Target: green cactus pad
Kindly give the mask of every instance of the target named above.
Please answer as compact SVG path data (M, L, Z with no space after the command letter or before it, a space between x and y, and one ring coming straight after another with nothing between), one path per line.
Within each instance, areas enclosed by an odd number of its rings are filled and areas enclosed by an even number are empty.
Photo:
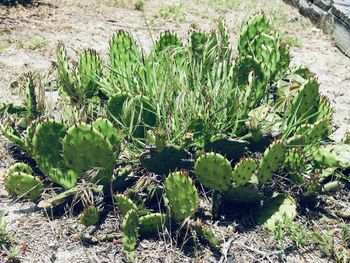
M206 187L218 191L224 191L228 190L231 184L231 176L232 170L230 162L226 158L219 154L211 152L203 155L196 160L195 167L195 173L200 182Z
M170 174L165 181L165 191L164 200L169 209L172 216L176 221L182 221L191 216L197 211L199 204L199 200L198 193L190 177L186 174L182 172L175 172Z
M309 117L314 115L317 111L317 104L314 102L318 101L319 91L319 85L316 79L309 79L301 88L298 92L296 96L294 98L291 106L289 110L289 115L294 117L293 118L293 119L302 120L306 121Z
M94 206L88 206L90 207L86 207L81 215L81 217L80 219L82 224L86 226L87 227L94 225L96 225L98 222L100 217L100 213L98 209Z
M15 129L8 125L1 125L0 123L0 130L7 139L21 147L23 149L25 149L25 140L22 138L21 137Z
M197 236L201 239L207 242L211 246L209 247L215 248L219 247L221 243L220 239L216 236L214 232L210 227L206 225L202 222L198 220L194 222L191 225Z
M119 132L115 129L113 125L108 119L99 118L92 122L92 126L108 139L111 144L112 145L115 152L115 155L118 156L120 151L120 144L121 144L120 140L120 136Z
M260 225L271 231L275 229L277 223L282 221L284 216L285 216L293 220L297 213L295 200L290 196L286 196L279 194L266 201L260 209L258 209L254 217L256 222Z
M53 120L47 120L37 125L35 131L32 144L33 146L33 153L36 161L41 171L48 176L51 180L67 189L69 189L75 186L77 181L77 174L70 170L69 170L62 157L62 141L66 133L66 125L62 123L56 122Z
M148 154L145 154L140 157L141 163L144 168L149 171L157 174L162 175L166 174L177 169L185 168L185 164L182 160L187 158L188 155L187 152L180 147L175 145L170 144L166 144L161 150L156 150L156 152L152 152Z
M242 186L249 182L251 178L254 174L256 170L257 166L256 162L252 159L248 158L243 158L240 162L236 164L235 168L233 169L232 176L234 183L238 186Z
M21 172L15 172L5 178L5 183L4 181L5 188L10 195L15 196L19 196L21 197L30 199L34 201L38 200L41 196L44 191L44 186L42 182L37 178L29 174L28 174Z
M73 125L68 131L63 140L63 156L65 161L70 168L80 176L82 176L91 182L101 184L107 186L112 176L115 163L115 160L113 152L113 148L109 141L99 132L91 126L84 123ZM97 169L90 174L85 174L95 169Z
M81 97L86 98L90 98L97 94L99 86L100 79L102 76L102 61L100 57L97 52L91 49L83 51L80 57L78 64L78 72L80 88Z
M350 168L350 145L348 144L339 144L337 145L329 145L320 147L314 154L314 158L316 162L322 165L329 167L336 167L346 169Z
M24 163L16 163L14 164L8 168L8 174L11 175L17 172L24 173L31 175L33 174L33 172L32 168L28 165Z
M179 37L175 34L168 31L166 31L166 32L162 34L158 40L156 42L154 47L154 51L157 53L161 53L161 52L166 50L170 48L174 48L182 46L181 45L181 41Z
M230 187L229 191L224 192L223 199L226 202L236 204L252 204L260 202L263 198L263 193L258 190L255 184L249 183L248 184L238 187Z
M35 91L34 79L32 75L31 75L27 78L26 85L26 100L27 116L29 120L32 120L39 116L39 107Z
M127 214L129 210L136 210L138 209L135 203L130 199L126 196L122 194L116 194L115 197L115 203L118 213L123 217Z
M331 126L329 120L324 119L320 119L322 120L319 120L313 124L304 124L302 125L296 130L295 135L301 135L305 138L304 139L305 144L310 144L321 141L321 139L325 138L328 134Z
M123 221L123 242L124 250L127 252L132 252L135 250L137 243L139 232L139 218L136 211L134 210L130 210L126 215Z
M157 237L159 233L163 231L163 229L168 227L169 221L167 217L167 215L160 213L152 213L154 214L150 214L140 217L139 221L140 223L140 235L143 236L152 236L157 235Z
M265 151L260 161L257 174L258 179L260 184L266 184L268 180L272 178L273 174L277 169L279 165L279 163L283 161L284 157L284 143L281 141L276 141L270 145Z
M240 159L244 154L247 150L248 145L249 147L249 142L246 141L233 138L230 138L224 135L220 134L213 136L210 140L210 142L206 145L205 149L208 151L219 153L229 159L235 161Z

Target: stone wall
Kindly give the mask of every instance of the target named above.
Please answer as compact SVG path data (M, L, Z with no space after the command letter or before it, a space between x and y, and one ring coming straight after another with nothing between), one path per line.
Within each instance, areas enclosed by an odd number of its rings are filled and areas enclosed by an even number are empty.
M350 56L350 0L283 0L286 2L292 4L298 8L301 14L310 18L315 24L321 28L327 33L333 36L337 46L347 55Z

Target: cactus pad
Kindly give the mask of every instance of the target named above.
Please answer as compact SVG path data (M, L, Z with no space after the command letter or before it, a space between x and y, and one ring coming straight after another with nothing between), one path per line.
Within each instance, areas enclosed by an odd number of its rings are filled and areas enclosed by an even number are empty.
M154 173L161 175L166 174L170 172L180 168L184 168L184 164L182 160L187 158L188 155L186 151L182 149L178 146L170 144L166 144L161 150L156 150L156 152L150 152L149 154L145 154L140 157L142 166L147 170Z
M112 146L108 140L99 132L91 126L84 123L73 125L68 131L63 140L63 156L65 161L70 168L79 175L94 183L98 183L106 186L110 182L113 172L115 160ZM91 171L95 169L97 170L88 175L86 173Z
M127 253L129 252L133 252L136 246L138 238L139 232L139 218L136 211L134 210L130 210L126 215L123 221L123 243L124 249Z
M122 194L119 194L115 195L115 204L118 210L118 213L123 217L127 214L129 210L137 210L137 207L135 203L130 199L126 196Z
M190 177L186 174L182 172L175 172L170 174L165 181L165 193L164 200L167 205L169 209L171 214L176 221L182 221L191 216L197 211L199 204L199 200L198 193Z
M264 204L261 208L256 211L255 218L256 222L271 231L275 229L277 223L282 221L284 216L285 216L291 219L295 217L297 213L295 200L290 196L285 196L281 194L278 194L266 202Z
M140 223L140 235L145 236L159 235L157 234L162 231L165 227L166 228L169 222L167 217L165 214L157 213L152 213L154 214L150 214L140 217L139 221Z
M238 187L230 187L229 191L224 192L223 199L226 202L236 204L247 204L256 203L260 202L263 198L263 193L259 191L255 185L251 183Z
M255 172L257 167L257 165L253 159L248 158L244 158L237 164L236 165L232 173L232 177L234 182L237 186L241 186L244 185L249 182L251 178Z
M17 172L24 173L31 175L33 174L33 172L32 168L28 165L24 163L16 163L14 164L8 168L8 173L9 175L13 174Z
M273 174L277 169L279 165L280 162L283 161L284 157L284 143L281 141L276 141L270 145L265 151L260 161L258 169L257 175L259 182L259 183L264 184L269 180L272 178Z
M228 190L231 184L231 175L232 171L230 162L226 158L219 154L211 152L203 155L198 158L195 164L195 173L200 182L206 187L215 190L220 191L224 191Z
M162 34L158 40L156 42L154 47L154 51L157 53L159 53L170 48L174 48L182 46L181 45L181 41L179 37L175 34L172 33L168 31L166 31L166 32Z
M107 138L113 147L116 156L118 156L118 155L120 151L120 143L121 145L120 139L120 135L113 125L108 119L98 118L92 124L93 128L94 128Z
M350 168L350 145L346 144L340 144L338 145L329 145L320 147L315 153L314 156L315 161L320 164L329 167L337 167L346 169Z
M211 247L216 248L220 246L221 242L219 238L218 238L210 227L206 225L202 222L198 220L194 222L191 225L197 236L201 239L207 242Z
M80 219L82 224L86 226L86 227L94 225L98 222L100 217L100 213L98 209L94 206L88 206L90 207L86 207L81 215L81 217Z
M38 200L41 196L44 191L44 186L42 182L37 178L29 174L28 174L21 172L15 172L6 177L4 182L5 188L11 196L18 196L30 199L34 201Z
M66 133L66 126L62 123L56 122L53 120L48 120L37 125L33 137L33 153L37 163L41 171L45 174L53 181L58 184L62 185L64 188L69 189L75 186L77 181L77 175L73 171L68 169L61 155L62 149L62 140Z

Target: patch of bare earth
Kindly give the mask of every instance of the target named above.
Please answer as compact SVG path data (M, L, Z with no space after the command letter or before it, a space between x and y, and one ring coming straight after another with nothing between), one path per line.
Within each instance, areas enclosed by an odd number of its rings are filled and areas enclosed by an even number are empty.
M75 56L77 51L86 48L94 48L105 55L110 37L119 29L129 30L145 48L150 48L154 39L164 30L171 30L185 38L189 29L194 26L207 31L215 27L216 19L224 17L232 34L232 43L236 42L239 28L242 22L259 9L273 8L274 15L279 18L277 26L287 34L300 40L301 45L292 48L293 64L308 66L319 77L322 93L331 99L336 111L334 117L337 128L336 139L341 138L345 131L350 129L350 59L344 56L333 44L332 40L313 26L294 9L278 0L261 0L248 8L240 6L231 10L219 8L208 1L167 1L153 0L145 1L145 12L134 11L132 1L125 1L124 7L116 7L112 1L102 0L79 1L74 0L40 1L39 5L26 8L20 7L12 8L0 7L0 103L20 102L21 98L17 94L13 84L20 79L24 72L36 70L50 79L54 77L51 63L55 60L55 49L58 42L65 43L71 55ZM8 151L9 143L0 136L0 212L5 212L10 231L20 248L19 259L23 262L123 262L121 238L115 232L119 225L112 212L108 214L103 224L96 229L83 227L75 217L64 216L56 218L37 209L33 203L9 199L3 188L2 179L6 170L15 160ZM224 244L222 250L215 253L204 247L199 246L189 250L183 249L165 234L159 239L141 241L138 247L137 254L141 262L213 262L231 260L231 262L329 262L329 259L322 259L320 253L312 247L301 251L295 248L292 252L283 252L276 246L276 242L257 228L242 231L236 228L236 224L231 222L223 226L215 226L216 232L223 236L231 233ZM176 16L159 15L161 10L165 5L180 4L181 22ZM0 252L0 262L8 259Z

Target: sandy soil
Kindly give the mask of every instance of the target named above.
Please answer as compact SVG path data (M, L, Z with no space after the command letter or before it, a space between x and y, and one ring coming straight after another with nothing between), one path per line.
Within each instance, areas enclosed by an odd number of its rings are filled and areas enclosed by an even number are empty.
M145 1L145 12L133 10L134 4L131 0L117 6L113 1L101 0L79 1L74 0L52 1L47 0L34 7L0 8L0 103L20 102L21 98L18 94L15 83L20 80L24 72L36 70L43 75L47 75L49 81L52 77L52 63L55 59L55 47L60 40L68 47L70 54L74 57L77 51L87 48L93 48L105 54L110 37L119 29L129 30L145 47L152 47L152 42L163 30L172 30L184 38L191 26L207 30L214 28L216 20L221 17L225 19L232 34L232 42L236 43L237 33L243 20L258 10L263 9L276 19L277 27L293 38L297 39L300 44L292 48L293 64L309 66L318 76L323 94L330 98L335 108L334 122L337 128L335 137L338 141L350 127L350 59L342 54L334 45L330 37L325 35L307 20L299 15L296 10L278 0L258 0L255 5L244 4L227 7L216 3L221 1L185 1L175 0L169 1L153 0ZM33 203L9 200L1 187L1 175L9 165L15 161L7 150L8 143L0 136L0 211L6 212L10 232L14 234L21 248L20 258L24 262L122 262L120 241L117 237L115 242L104 242L96 246L84 244L79 236L96 230L82 228L75 218L50 220L51 216L37 210ZM236 234L227 242L228 252L234 262L275 262L280 260L290 262L328 262L327 258L322 260L317 253L298 251L281 259L270 239L255 231ZM182 253L173 245L166 242L145 241L140 244L138 253L142 256L144 262L184 262L209 260L215 262L221 259L206 250L193 251L188 254ZM115 220L111 215L106 221L112 231L115 227ZM164 11L168 5L178 5L175 13Z

